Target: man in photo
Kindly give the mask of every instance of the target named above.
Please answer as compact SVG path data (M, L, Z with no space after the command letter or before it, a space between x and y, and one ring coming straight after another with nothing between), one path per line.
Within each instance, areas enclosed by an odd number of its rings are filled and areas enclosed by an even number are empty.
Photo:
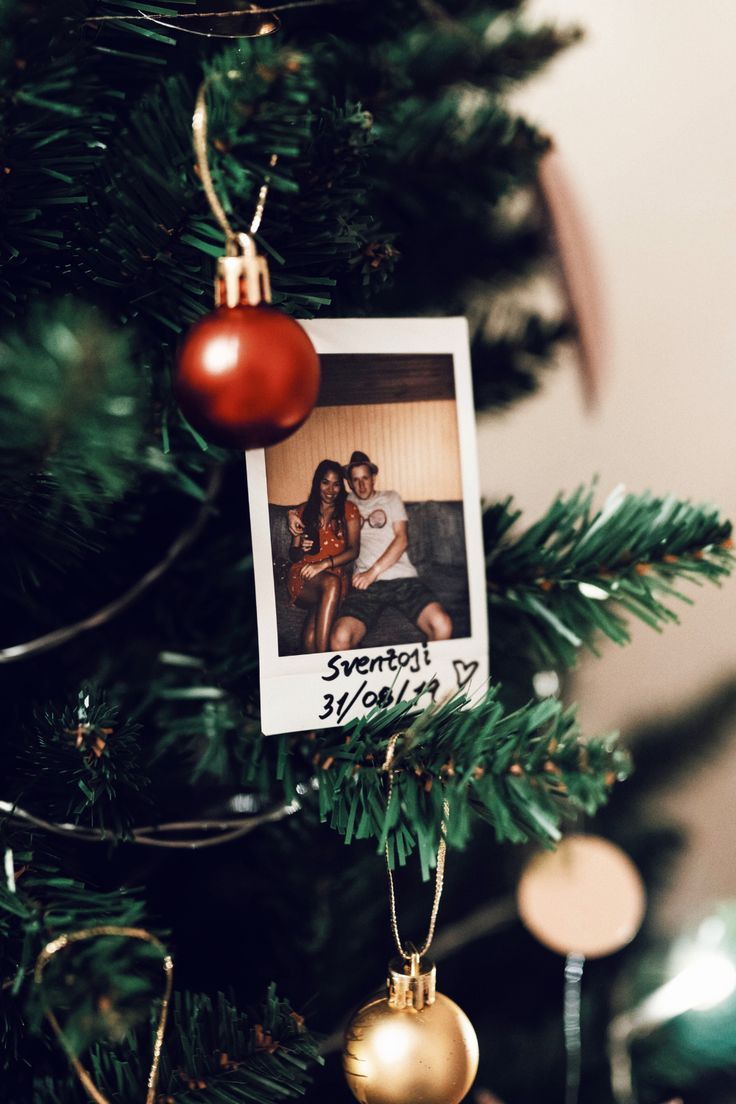
M356 648L386 606L400 610L431 641L450 639L454 628L450 616L427 586L418 578L418 574L408 555L408 522L406 510L399 494L392 490L377 490L375 485L378 468L365 453L355 450L342 472L352 489L347 498L357 506L361 516L360 547L352 578L352 587L341 607L331 635L331 648L337 652Z

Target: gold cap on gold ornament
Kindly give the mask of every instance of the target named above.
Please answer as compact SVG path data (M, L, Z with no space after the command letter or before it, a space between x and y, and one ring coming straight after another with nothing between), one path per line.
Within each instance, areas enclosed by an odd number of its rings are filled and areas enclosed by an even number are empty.
M218 258L215 286L215 300L218 307L224 305L231 308L243 304L255 306L262 302L271 303L270 278L266 258L258 253L252 235L240 232L234 239L228 238L226 256Z
M387 981L388 991L388 1003L392 1008L399 1009L413 1008L419 1010L434 1003L436 994L436 968L433 962L428 959L420 959L419 954L413 953L409 962L396 955L389 964Z

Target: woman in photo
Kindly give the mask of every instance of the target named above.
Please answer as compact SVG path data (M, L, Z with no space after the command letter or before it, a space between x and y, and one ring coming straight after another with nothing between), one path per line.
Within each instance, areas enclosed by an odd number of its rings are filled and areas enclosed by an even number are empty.
M292 536L290 555L292 563L287 576L287 588L292 603L308 610L303 631L303 647L307 653L328 651L331 630L341 602L349 589L349 579L344 568L358 557L360 541L360 515L357 507L347 499L341 467L338 462L326 459L319 463L314 473L308 500L295 510L302 523L303 532Z

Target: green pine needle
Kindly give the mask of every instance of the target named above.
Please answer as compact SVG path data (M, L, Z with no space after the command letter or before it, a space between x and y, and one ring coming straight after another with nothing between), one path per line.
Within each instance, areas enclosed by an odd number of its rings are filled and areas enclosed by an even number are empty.
M147 394L146 380L132 363L129 337L111 327L99 312L72 300L66 299L34 309L24 327L4 334L0 339L0 505L7 495L9 512L20 480L31 486L43 475L54 485L57 513L65 503L74 508L79 524L87 528L95 524L97 505L119 500L134 483L141 469L144 424L143 409Z
M723 520L715 507L678 500L674 496L634 495L616 491L600 511L593 508L594 490L581 488L570 496L557 498L543 518L517 537L508 535L520 516L509 500L486 511L484 521L491 620L496 610L514 618L517 632L527 636L532 654L540 664L574 666L581 646L595 650L600 633L619 644L627 643L630 635L625 614L638 618L657 630L679 619L672 602L692 602L680 587L683 582L720 584L734 567L730 523Z
M104 694L96 690L82 690L75 705L61 708L48 707L39 713L17 752L16 768L11 777L11 792L3 795L45 818L101 830L115 838L124 838L145 805L148 780L142 767L137 725L119 719L118 710L109 705Z
M381 850L387 841L392 862L404 863L417 846L425 879L436 854L445 799L451 806L446 835L450 846L464 847L468 840L475 815L491 823L498 841L522 842L533 838L548 846L559 838L562 818L581 810L591 815L607 798L612 783L628 774L628 756L617 749L612 738L582 742L573 711L550 699L532 703L512 713L505 713L496 688L491 688L480 702L464 708L468 704L461 695L421 714L411 713L411 706L399 706L369 715L342 730L338 743L325 734L319 739L317 776L321 816L347 840L374 838ZM386 776L382 768L390 735L402 732L396 751L394 801L386 809Z
M176 991L172 1000L169 1024L162 1051L158 1087L161 1099L178 1104L274 1104L303 1096L317 1067L322 1064L316 1039L287 1001L279 998L271 984L262 1003L249 1013L237 1009L221 992L213 999L203 994ZM150 1040L154 1020L152 1016L151 1031L128 1034L122 1044L111 1049L110 1044L94 1046L87 1062L96 1085L112 1099L135 1100L145 1091L151 1061ZM37 1080L34 1104L67 1104L68 1099L50 1079Z

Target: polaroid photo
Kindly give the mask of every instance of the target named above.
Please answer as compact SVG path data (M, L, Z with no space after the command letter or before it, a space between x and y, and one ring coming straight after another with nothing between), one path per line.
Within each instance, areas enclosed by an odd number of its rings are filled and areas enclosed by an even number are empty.
M488 681L487 607L467 322L463 318L419 319L333 319L302 322L321 358L322 380L319 402L305 424L283 443L246 454L258 617L262 730L266 734L340 726L401 701L415 701L420 709L459 690L475 698Z

